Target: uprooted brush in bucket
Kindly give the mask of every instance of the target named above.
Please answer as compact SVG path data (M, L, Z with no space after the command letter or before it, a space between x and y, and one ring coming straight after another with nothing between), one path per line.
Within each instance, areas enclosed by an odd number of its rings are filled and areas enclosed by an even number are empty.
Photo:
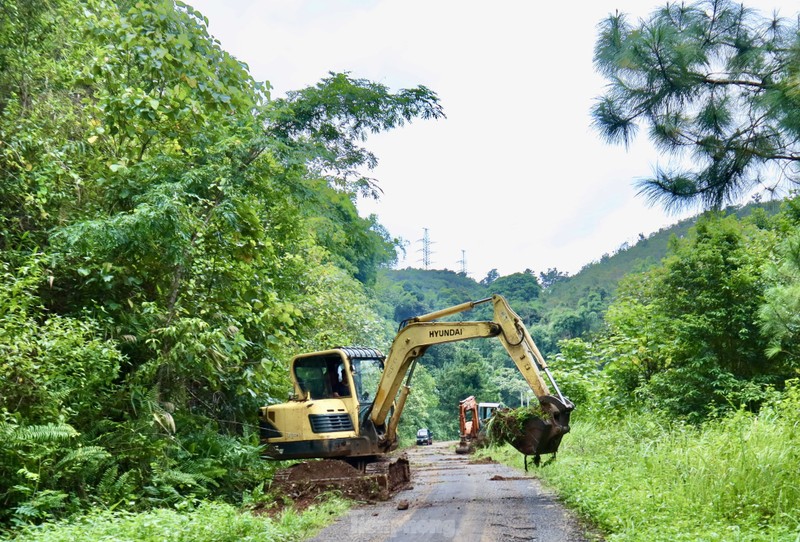
M533 456L535 465L539 465L543 454L554 454L558 451L563 435L569 432L569 419L572 408L571 402L565 403L554 397L542 397L540 404L516 409L503 409L496 412L490 422L487 431L489 442L499 445L505 443L509 444L526 456L525 466L527 470L527 456Z

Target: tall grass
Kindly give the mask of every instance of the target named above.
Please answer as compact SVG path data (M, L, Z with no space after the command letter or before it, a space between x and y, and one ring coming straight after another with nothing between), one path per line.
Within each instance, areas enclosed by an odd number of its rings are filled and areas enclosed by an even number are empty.
M582 420L575 423L570 434L565 437L557 459L539 470L537 474L557 489L564 499L607 533L609 541L723 541L727 542L782 541L800 542L800 404L790 396L757 415L740 412L723 419L712 420L699 427L669 421L654 415L635 414L619 419ZM499 453L520 465L523 459L507 450Z
M207 502L190 511L180 511L172 509L160 509L138 514L123 512L95 512L71 521L61 521L23 529L12 539L16 542L71 542L101 540L119 542L290 542L306 538L346 510L349 504L340 498L329 498L301 513L289 509L275 519L246 512L227 504Z

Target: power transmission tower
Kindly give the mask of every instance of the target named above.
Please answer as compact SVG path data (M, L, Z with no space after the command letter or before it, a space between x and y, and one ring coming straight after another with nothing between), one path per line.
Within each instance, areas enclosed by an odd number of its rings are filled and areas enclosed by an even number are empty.
M431 245L433 244L430 240L428 228L424 228L424 233L423 238L418 241L422 241L423 247L421 251L423 254L422 261L424 270L427 270L431 267L431 256L433 253L431 250Z
M460 272L465 275L467 275L466 258L465 254L465 250L462 249L462 258L456 263L460 264Z

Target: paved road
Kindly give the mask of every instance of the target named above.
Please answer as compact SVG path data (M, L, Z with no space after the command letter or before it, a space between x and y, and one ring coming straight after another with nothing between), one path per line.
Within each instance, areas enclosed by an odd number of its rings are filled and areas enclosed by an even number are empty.
M470 456L455 455L453 442L409 449L412 477L411 489L399 492L391 501L357 506L313 538L312 542L379 542L417 540L435 542L456 540L460 542L530 541L553 542L586 542L584 530L562 505L534 479L506 466L493 463L483 464L470 461ZM408 502L408 510L398 509L402 500Z

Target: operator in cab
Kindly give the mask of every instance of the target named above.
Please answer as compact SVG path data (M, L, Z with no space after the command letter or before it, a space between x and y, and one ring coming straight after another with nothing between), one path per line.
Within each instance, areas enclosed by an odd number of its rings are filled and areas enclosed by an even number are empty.
M333 397L350 397L350 391L344 371L343 366L339 364L334 374L337 374L336 381L333 388Z

